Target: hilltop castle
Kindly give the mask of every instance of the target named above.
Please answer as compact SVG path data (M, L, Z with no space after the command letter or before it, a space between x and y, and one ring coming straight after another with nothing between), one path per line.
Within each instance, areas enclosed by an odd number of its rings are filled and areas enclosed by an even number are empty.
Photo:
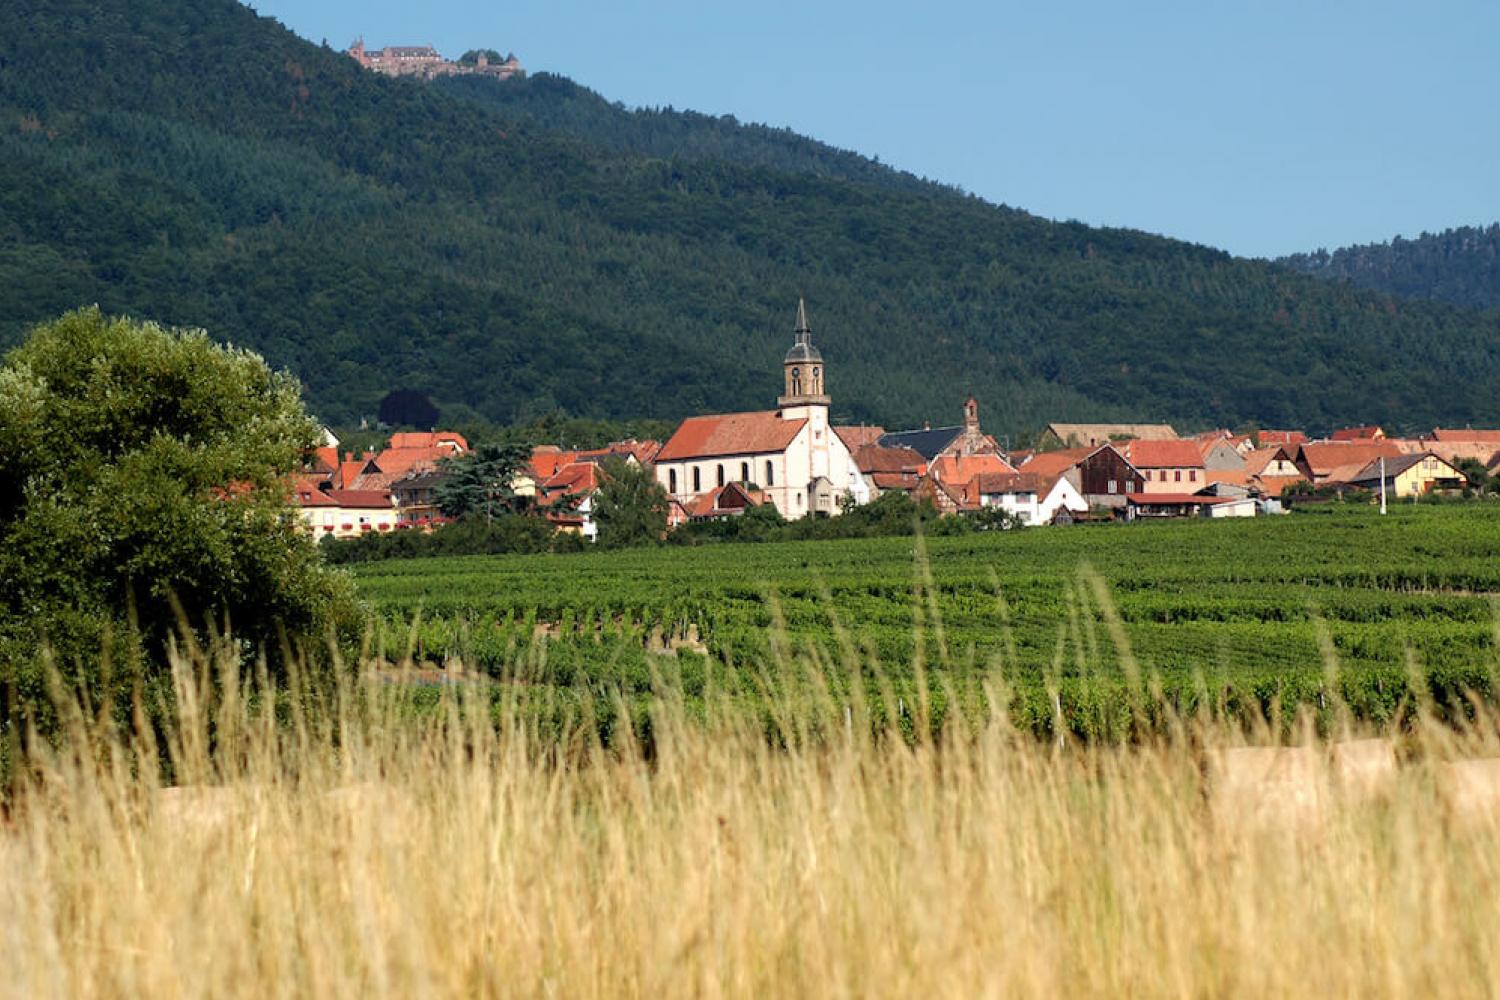
M388 46L383 49L366 49L362 38L354 42L347 51L348 55L366 69L392 76L414 76L429 80L440 76L473 74L490 76L502 80L524 73L520 64L513 54L498 62L491 62L486 54L480 53L473 65L446 60L432 45L412 46Z

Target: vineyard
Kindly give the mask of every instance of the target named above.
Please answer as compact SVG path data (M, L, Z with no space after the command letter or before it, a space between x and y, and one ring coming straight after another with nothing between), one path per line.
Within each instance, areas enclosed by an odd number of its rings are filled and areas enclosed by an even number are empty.
M369 564L356 571L363 594L378 613L377 652L391 661L457 662L495 678L521 679L566 700L621 697L640 712L664 676L691 698L713 683L746 694L808 681L836 698L858 698L873 711L939 723L951 699L1007 699L1016 723L1039 733L1117 734L1160 708L1243 717L1308 708L1324 719L1345 708L1373 723L1420 705L1463 712L1468 692L1490 695L1500 659L1500 512L1487 506L1404 506L1383 518L1368 509L1330 509L1254 521L1119 525L934 537L397 561Z

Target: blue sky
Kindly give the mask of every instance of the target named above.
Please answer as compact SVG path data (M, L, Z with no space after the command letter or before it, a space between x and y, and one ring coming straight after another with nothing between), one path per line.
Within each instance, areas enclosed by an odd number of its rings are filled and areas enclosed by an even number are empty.
M514 51L529 70L559 72L627 105L687 108L778 125L1047 217L1138 228L1260 257L1500 221L1500 54L1500 3L1433 0L1340 2L1256 0L1161 3L1150 0L992 0L759 0L747 3L681 0L506 0L259 0L251 5L306 37L342 48L361 34L369 45L432 43L450 57L478 45Z

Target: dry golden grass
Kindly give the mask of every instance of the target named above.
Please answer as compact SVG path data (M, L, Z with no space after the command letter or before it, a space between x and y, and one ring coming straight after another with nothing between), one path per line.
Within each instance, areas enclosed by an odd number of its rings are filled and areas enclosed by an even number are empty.
M1342 776L1327 745L1310 741L1276 756L1222 752L1239 738L1190 725L1157 744L1101 748L1041 746L991 717L918 746L872 735L858 713L815 740L787 721L788 750L732 712L693 724L669 695L656 715L653 751L537 737L518 710L456 688L440 710L414 717L398 687L350 680L317 711L293 710L275 725L240 696L211 699L191 659L178 659L181 730L168 747L75 721L69 751L38 756L0 838L0 991L9 996L1012 996L1482 996L1500 992L1500 832L1482 774L1453 778L1442 760L1500 755L1487 727L1453 735L1424 720L1402 745L1402 767ZM183 787L160 789L151 756L164 753ZM1358 758L1383 760L1389 749L1364 747Z

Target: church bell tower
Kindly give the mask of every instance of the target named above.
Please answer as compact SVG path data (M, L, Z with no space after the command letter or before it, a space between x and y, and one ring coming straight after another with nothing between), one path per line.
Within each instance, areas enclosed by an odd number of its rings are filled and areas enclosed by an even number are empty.
M826 392L825 369L821 353L811 342L811 332L807 321L804 301L799 297L794 343L784 358L784 392L777 402L782 409L814 406L829 407L830 399Z

